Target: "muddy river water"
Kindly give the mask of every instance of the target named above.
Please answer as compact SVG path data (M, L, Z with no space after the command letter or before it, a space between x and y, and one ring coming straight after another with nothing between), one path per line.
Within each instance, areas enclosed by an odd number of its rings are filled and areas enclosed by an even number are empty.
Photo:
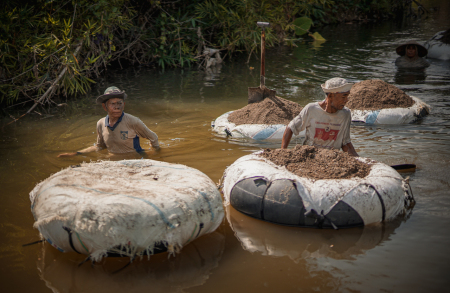
M48 244L21 245L40 239L30 209L29 193L37 183L63 168L85 161L104 160L141 159L140 154L114 155L103 152L69 158L57 158L58 153L75 151L95 143L95 124L105 112L94 104L96 98L107 86L115 85L129 93L125 111L141 118L159 137L162 150L158 153L149 150L145 156L152 159L184 164L199 169L217 183L226 167L242 156L266 147L280 147L279 143L266 143L229 139L211 132L211 121L227 111L238 109L246 105L248 87L259 86L259 62L255 57L247 64L238 60L225 62L221 67L209 72L193 70L168 70L161 72L145 68L131 68L120 71L112 71L85 97L56 112L33 114L4 127L0 140L0 282L2 292L283 292L447 292L450 284L450 61L430 60L431 66L423 72L398 72L394 65L396 45L412 38L424 42L437 32L450 27L450 6L447 1L439 1L444 4L427 19L402 25L390 22L379 24L345 24L319 30L327 41L323 43L299 42L297 48L279 48L266 51L266 85L282 97L304 105L324 98L319 85L327 79L339 76L355 81L378 78L396 86L431 105L431 114L418 123L405 125L371 125L351 124L352 142L359 154L389 164L414 163L418 169L408 175L417 204L409 214L387 223L336 231L279 226L248 217L227 206L225 219L216 232L198 239L185 247L179 255L169 258L164 253L137 261L119 273L111 274L126 263L127 259L110 258L92 266L88 263L78 266L84 257L74 253L62 254ZM140 144L148 148L148 142Z

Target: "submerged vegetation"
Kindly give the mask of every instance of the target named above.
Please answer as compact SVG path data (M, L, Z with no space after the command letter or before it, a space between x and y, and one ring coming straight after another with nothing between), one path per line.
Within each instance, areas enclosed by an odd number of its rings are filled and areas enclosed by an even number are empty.
M318 0L198 0L187 1L115 0L88 1L84 0L38 0L31 5L29 1L11 0L0 3L0 105L20 105L28 108L28 114L38 105L54 104L56 97L68 97L86 93L96 78L111 65L121 67L125 64L137 64L161 68L195 66L204 68L211 52L219 52L227 58L238 52L245 52L249 57L259 51L261 31L256 25L257 21L271 22L271 26L266 32L266 46L288 45L293 47L299 38L311 38L324 41L318 32L312 32L311 28L323 24L354 20L378 19L391 16L404 5L404 0L344 0L340 1Z

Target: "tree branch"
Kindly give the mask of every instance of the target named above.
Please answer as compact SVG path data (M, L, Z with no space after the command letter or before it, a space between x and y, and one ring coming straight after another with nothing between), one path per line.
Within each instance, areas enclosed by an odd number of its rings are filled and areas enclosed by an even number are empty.
M63 76L67 70L67 66L65 66L62 70L58 76L52 84L47 90L34 104L26 113L27 114L28 114L36 107L38 103L40 103L53 91L55 86L57 85L59 81ZM75 56L77 56L82 46L82 44L81 42L75 50L74 55Z

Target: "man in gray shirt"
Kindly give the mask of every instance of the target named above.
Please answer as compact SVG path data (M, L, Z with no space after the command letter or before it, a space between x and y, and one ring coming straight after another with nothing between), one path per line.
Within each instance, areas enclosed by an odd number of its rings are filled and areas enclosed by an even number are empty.
M134 151L139 152L143 151L140 145L140 137L150 140L153 148L159 150L158 136L152 131L138 118L129 114L124 112L126 93L113 86L106 89L103 95L97 97L97 104L102 104L102 106L107 113L107 116L99 120L97 124L97 141L96 145L87 148L74 153L68 153L60 154L58 157L72 156L99 150L106 148L112 153L125 153Z

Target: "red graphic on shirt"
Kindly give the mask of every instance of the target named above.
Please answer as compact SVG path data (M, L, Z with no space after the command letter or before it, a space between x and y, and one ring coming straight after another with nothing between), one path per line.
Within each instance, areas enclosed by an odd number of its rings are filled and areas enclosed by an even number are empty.
M314 138L319 140L328 141L336 141L336 138L339 132L339 129L332 129L328 126L324 128L316 128L315 130L315 134Z

